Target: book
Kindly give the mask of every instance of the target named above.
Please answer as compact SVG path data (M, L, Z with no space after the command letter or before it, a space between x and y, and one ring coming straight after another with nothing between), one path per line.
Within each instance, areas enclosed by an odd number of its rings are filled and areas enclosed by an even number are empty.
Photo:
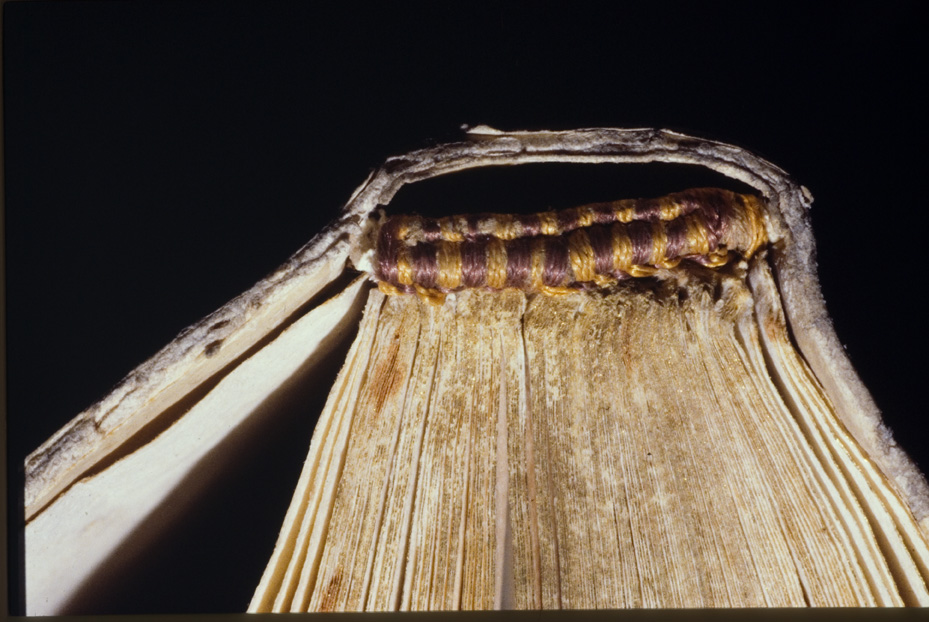
M248 608L253 611L888 605L926 605L928 492L924 478L894 443L834 335L817 286L808 219L809 193L779 169L739 148L658 130L594 130L505 133L479 126L463 141L391 159L355 193L340 218L275 273L177 338L27 459L26 595L29 614L71 611L117 556L143 550L194 505L211 476L273 411L290 385L306 383L337 341L355 335L320 417L275 549ZM626 200L527 215L479 214L440 218L379 215L402 184L484 165L558 162L678 162L706 167L748 184L755 195L699 188L652 200Z

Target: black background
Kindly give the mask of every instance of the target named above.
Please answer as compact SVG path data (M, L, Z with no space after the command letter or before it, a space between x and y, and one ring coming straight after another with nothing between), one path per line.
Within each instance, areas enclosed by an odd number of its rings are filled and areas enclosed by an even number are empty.
M822 288L838 334L902 446L929 469L923 418L923 275L926 199L925 114L926 50L914 3L884 2L864 8L807 11L663 5L644 10L618 3L608 11L551 3L404 7L390 2L335 11L305 2L11 3L3 6L9 471L11 508L17 508L24 456L190 324L214 310L278 266L334 216L369 171L389 156L461 137L459 125L484 123L503 129L563 129L598 126L671 128L741 145L778 164L811 190ZM244 466L233 487L216 493L223 520L204 512L201 525L151 554L163 571L126 576L118 597L106 600L112 612L238 611L244 608L268 556L306 450L312 414L280 435L279 463L261 473ZM520 177L528 196L566 195L570 177ZM499 178L491 176L475 181L489 197ZM13 603L21 589L13 567ZM628 179L616 188L638 190Z

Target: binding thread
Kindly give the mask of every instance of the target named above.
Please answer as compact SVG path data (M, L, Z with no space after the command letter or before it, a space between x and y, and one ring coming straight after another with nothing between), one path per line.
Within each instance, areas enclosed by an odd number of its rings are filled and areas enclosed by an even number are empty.
M723 266L735 256L750 257L766 242L762 199L715 188L691 189L656 199L623 200L526 215L492 214L457 215L435 219L411 215L399 215L388 218L379 229L374 272L382 291L390 294L415 293L440 302L445 294L467 288L507 289L553 294L609 286L623 279L650 276L688 261L711 267Z

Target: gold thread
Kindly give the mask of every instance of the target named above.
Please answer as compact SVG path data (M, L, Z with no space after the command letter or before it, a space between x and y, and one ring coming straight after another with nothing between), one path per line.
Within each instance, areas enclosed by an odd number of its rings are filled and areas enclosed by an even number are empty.
M611 227L611 242L613 254L613 265L614 271L622 271L627 272L632 263L633 250L631 241L625 229L621 224L617 223Z
M517 222L515 216L508 214L505 214L494 217L497 219L495 228L497 237L503 240L509 240L516 239L521 236L522 231Z
M596 214L593 208L595 206L582 206L577 208L576 207L577 221L577 226L580 228L585 228L593 225L596 221Z
M578 292L578 290L574 288L562 286L551 286L542 284L539 289L540 293L552 296L558 296Z
M505 245L502 240L494 238L488 241L487 250L487 264L486 283L488 287L495 289L502 289L506 286L507 270L507 255Z
M464 236L456 227L457 216L453 216L451 217L442 217L438 222L441 235L443 240L450 242L459 242L464 240Z
M710 252L709 240L707 227L701 215L692 214L685 217L685 227L686 249L682 254L687 255L704 255Z
M396 234L397 238L404 241L405 243L421 241L424 236L422 228L423 222L423 218L412 215L404 215L396 218Z
M423 287L417 284L415 286L416 292L420 298L430 303L430 304L438 306L444 303L446 295L444 292L434 289Z
M494 214L481 217L476 217L468 231L469 237L480 236L489 236L502 238L500 229L505 218L505 214Z
M676 267L680 264L681 258L664 258L658 262L657 262L656 266L660 268L667 269L672 269Z
M437 244L437 253L436 251L438 273L437 280L438 287L447 290L451 290L460 286L462 277L462 265L460 249L460 244L452 242L441 242Z
M632 222L635 218L635 212L634 201L628 200L620 200L622 201L617 201L612 204L615 222L624 223Z
M745 250L745 257L751 257L767 240L764 219L764 207L760 200L756 197L751 195L743 195L743 200L745 201L747 214L752 230L752 238L749 248Z
M470 230L468 222L468 216L463 214L456 215L453 220L454 224L454 229L460 237L459 239L463 240L467 237Z
M398 282L402 285L408 286L413 284L413 275L410 252L410 247L404 246L398 250L397 258Z
M579 229L570 234L568 249L570 262L574 277L574 281L579 282L589 282L594 280L595 274L595 260L594 253L587 234L583 229Z
M677 200L672 196L666 196L658 200L660 212L659 218L663 221L670 221L678 218L683 210L683 206L681 202Z
M652 276L658 272L658 269L652 266L634 265L630 265L626 271L631 276L637 278Z
M559 223L557 212L548 211L539 214L540 226L541 235L550 235L548 236L559 235L562 233Z
M411 222L414 218L404 215L396 216L396 234L398 238L402 240L408 237L410 229Z
M403 293L400 289L392 285L385 281L378 281L378 287L380 291L386 295L397 295Z
M702 264L707 267L714 268L724 265L729 262L729 253L724 246L705 255L703 259Z

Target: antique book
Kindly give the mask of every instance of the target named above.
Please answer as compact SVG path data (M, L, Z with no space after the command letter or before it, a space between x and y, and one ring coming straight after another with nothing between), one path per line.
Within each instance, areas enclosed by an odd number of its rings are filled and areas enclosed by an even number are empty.
M777 167L737 147L661 130L592 129L563 132L502 132L481 126L470 130L465 140L390 159L357 190L338 219L272 275L183 333L29 456L26 465L26 599L29 614L65 613L99 583L115 556L151 547L175 519L195 510L197 497L295 384L307 383L338 341L351 342L321 413L270 560L248 606L249 611L411 610L672 607L896 606L929 604L929 491L923 476L896 445L838 343L818 288L808 216L811 194ZM532 213L397 214L388 205L405 184L478 167L560 162L602 164L657 162L687 164L721 173L750 189L670 188L662 197L624 197Z

